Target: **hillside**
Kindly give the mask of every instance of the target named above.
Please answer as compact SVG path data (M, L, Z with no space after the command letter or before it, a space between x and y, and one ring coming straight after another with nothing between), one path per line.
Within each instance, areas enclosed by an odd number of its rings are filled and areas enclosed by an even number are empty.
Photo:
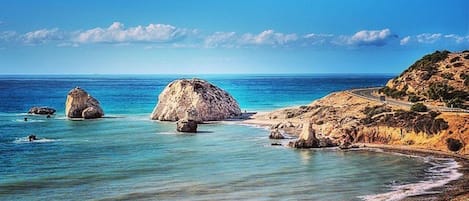
M256 115L245 123L269 125L273 131L279 131L285 135L297 136L305 123L311 122L312 128L319 139L328 139L336 144L367 143L393 145L400 146L404 145L409 147L448 152L469 156L469 113L445 112L434 111L424 112L411 111L408 107L390 104L376 100L371 100L360 97L348 91L332 93L307 105L282 109L271 112ZM426 105L451 104L459 103L458 107L467 107L469 90L468 84L469 74L469 52L456 53L438 52L425 56L396 78L390 80L387 85L380 91L399 99L418 99L411 102L422 102Z
M447 51L437 51L431 54L426 55L416 62L394 79L389 80L386 86L380 91L387 95L395 98L408 100L412 102L417 102L422 101L426 104L459 108L469 108L469 51L453 53Z

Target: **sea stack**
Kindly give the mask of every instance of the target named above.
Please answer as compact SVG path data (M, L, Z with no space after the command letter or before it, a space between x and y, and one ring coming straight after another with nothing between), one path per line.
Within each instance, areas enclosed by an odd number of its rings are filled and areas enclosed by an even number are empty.
M195 78L193 79L181 79L175 80L168 84L158 97L158 102L151 115L151 120L172 121L177 121L182 119L186 116L186 112L190 110L194 110L194 116L191 120L200 123L206 121L217 121L239 116L241 111L237 102L232 96L222 89L204 80Z
M65 108L65 115L69 118L80 118L89 119L100 118L104 116L104 113L100 105L99 101L90 95L83 89L79 87L77 87L68 92Z
M318 139L316 137L314 129L312 127L312 123L310 122L308 122L303 124L303 129L300 135L298 140L293 142L290 142L289 145L290 146L294 148L318 148L320 143Z

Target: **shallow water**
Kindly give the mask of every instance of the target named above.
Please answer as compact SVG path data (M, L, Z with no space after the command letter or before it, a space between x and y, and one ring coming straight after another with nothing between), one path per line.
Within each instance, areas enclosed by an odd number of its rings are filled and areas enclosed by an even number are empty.
M89 77L10 77L0 78L0 110L0 200L186 200L362 200L374 195L388 193L403 185L411 185L428 179L441 180L438 176L442 171L432 171L436 166L449 167L448 161L440 161L424 158L369 151L338 151L334 149L312 150L295 150L280 146L269 146L273 141L267 139L268 131L263 128L232 123L204 124L199 127L200 132L194 135L176 134L174 123L149 121L149 114L152 110L158 93L172 77L121 77L117 76ZM212 77L207 78L233 94L243 108L250 110L265 110L297 104L304 104L331 91L367 85L380 85L389 78L384 76L349 78L300 77L276 76L271 77L247 76ZM108 118L84 121L69 121L62 115L66 92L76 85L80 85L101 101ZM59 111L51 120L39 115L28 116L28 122L23 121L27 107L38 104L55 107ZM39 137L39 141L29 142L26 137L33 132ZM275 90L265 91L271 85L277 86ZM309 86L318 83L324 88Z

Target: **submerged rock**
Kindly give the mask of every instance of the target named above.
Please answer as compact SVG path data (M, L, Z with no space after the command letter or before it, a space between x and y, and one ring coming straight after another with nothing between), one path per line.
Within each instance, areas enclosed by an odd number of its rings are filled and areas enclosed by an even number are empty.
M53 108L47 107L33 107L27 112L30 114L34 114L47 115L51 115L55 113L57 111Z
M318 148L320 143L318 139L316 137L314 129L312 129L312 125L311 122L309 122L303 124L303 129L300 135L298 140L296 141L289 142L289 146L295 148Z
M196 115L192 120L197 122L210 121L217 121L238 116L241 115L241 111L237 102L232 96L222 89L204 80L193 78L195 79L182 79L176 80L167 85L165 89L161 93L158 98L158 102L151 115L151 119L155 120L170 121L177 121L184 118L186 111L192 108L196 111Z
M76 87L68 93L66 102L65 107L65 115L69 118L80 118L89 119L100 118L104 116L104 112L100 106L100 102L90 95L84 90L78 87Z

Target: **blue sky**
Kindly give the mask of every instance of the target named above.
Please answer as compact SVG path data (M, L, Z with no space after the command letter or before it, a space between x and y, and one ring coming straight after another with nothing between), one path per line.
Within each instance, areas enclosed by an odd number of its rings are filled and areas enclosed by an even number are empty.
M255 73L399 73L423 55L438 50L460 51L469 48L469 1L461 0L438 1L432 0L349 0L345 1L323 0L271 0L249 0L227 1L206 0L154 1L103 1L42 1L0 0L0 74L172 74Z

